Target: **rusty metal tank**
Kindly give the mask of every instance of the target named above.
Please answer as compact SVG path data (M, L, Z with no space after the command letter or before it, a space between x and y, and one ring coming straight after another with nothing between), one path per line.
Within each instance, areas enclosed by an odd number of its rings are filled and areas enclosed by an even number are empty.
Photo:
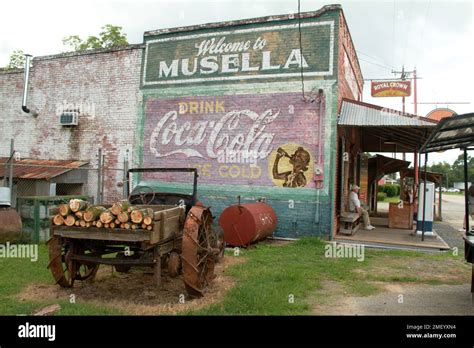
M260 241L273 234L277 225L277 218L275 212L271 206L263 202L256 202L258 203L239 204L227 207L220 216L219 223L224 232L224 239L226 243L232 246L245 246Z
M21 219L19 215L14 208L11 208L10 197L10 192L9 188L0 187L0 243L11 242L16 242L20 238L22 229L22 224Z

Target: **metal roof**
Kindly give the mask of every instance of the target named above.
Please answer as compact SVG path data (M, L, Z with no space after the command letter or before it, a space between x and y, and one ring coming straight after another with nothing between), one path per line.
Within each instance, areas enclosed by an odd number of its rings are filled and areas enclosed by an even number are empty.
M450 117L442 119L439 123L438 126L423 145L420 151L425 153L430 152L443 151L456 148L466 148L474 147L474 113L467 114Z
M338 126L347 126L394 127L434 127L437 125L437 121L414 115L405 113L391 109L385 108L372 104L345 99L343 99L340 115L338 121Z
M89 163L88 162L72 160L47 160L27 159L23 159L18 161L14 161L13 172L13 177L23 179L42 179L47 180L65 173L71 170L76 169ZM5 164L8 160L8 157L0 157L0 177L4 177L5 169ZM8 174L8 169L7 170L7 176Z

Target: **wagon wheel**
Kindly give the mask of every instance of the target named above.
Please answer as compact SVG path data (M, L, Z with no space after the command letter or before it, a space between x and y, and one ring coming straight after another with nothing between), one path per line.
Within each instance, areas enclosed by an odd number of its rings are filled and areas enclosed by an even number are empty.
M81 280L81 281L94 278L98 270L100 265L98 264L84 263L80 263L76 262L76 272L75 279L77 280ZM85 251L83 247L82 246L77 248L76 247L75 254L78 255L84 255Z
M201 297L206 287L215 277L214 273L215 259L219 251L215 246L215 235L212 231L212 215L208 208L200 206L195 206L191 208L185 223L183 234L181 260L182 258L183 278L186 289L190 297Z
M50 260L48 267L51 271L56 283L63 287L68 288L73 287L75 280L85 280L94 277L99 267L99 264L89 264L79 263L71 259L71 254L84 254L84 248L75 246L71 243L66 242L62 245L60 237L54 236L48 241L49 255Z
M178 276L180 270L181 264L180 258L178 253L174 251L169 254L168 261L168 273L170 277L174 278Z

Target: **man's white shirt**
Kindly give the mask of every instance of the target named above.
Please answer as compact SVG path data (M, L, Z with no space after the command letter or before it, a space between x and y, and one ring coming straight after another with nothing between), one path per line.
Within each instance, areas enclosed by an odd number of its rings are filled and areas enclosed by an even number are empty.
M349 206L349 210L352 212L356 212L356 208L361 206L360 201L357 194L353 191L351 191L350 195Z

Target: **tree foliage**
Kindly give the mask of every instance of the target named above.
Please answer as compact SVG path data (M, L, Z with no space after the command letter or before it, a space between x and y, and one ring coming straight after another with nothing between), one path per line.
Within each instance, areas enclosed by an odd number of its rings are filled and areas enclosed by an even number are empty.
M16 50L11 53L9 63L6 67L8 69L19 69L24 68L25 60L24 52L21 50Z
M448 187L453 187L454 182L464 182L464 162L463 153L457 158L452 165L446 162L437 163L427 167L427 170L432 172L439 173L443 174L443 186ZM474 182L474 157L467 155L468 169L468 182Z
M122 32L122 27L108 24L103 26L101 31L98 36L90 36L84 40L77 35L68 36L63 39L63 45L75 51L83 51L92 49L107 48L121 47L122 46L128 45L126 34Z

